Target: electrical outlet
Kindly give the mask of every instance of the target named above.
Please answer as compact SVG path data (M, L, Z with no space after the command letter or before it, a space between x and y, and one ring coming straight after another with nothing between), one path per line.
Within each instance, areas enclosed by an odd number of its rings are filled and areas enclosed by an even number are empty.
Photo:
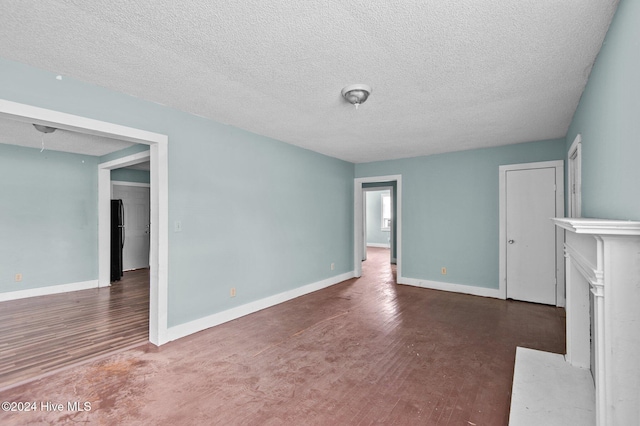
M442 275L446 275L447 273L447 269L446 267L442 267L441 269L441 273Z
M332 271L335 270L335 263L331 263L331 264L330 266Z
M15 276L15 282L21 282L23 277L24 276L20 273L16 273Z
M236 288L234 287L230 289L230 297L235 297L236 295Z

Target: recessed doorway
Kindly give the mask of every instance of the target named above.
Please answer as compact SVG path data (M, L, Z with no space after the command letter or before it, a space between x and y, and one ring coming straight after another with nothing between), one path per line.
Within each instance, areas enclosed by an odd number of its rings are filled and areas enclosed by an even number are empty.
M150 146L146 155L151 164L151 222L149 332L149 340L157 346L167 342L167 301L168 227L168 136L160 134L33 106L0 99L0 116L13 120L57 128L69 131L121 140ZM109 286L110 280L110 170L141 162L135 155L100 164L98 168L98 209L99 213L98 238L99 244L98 274L99 286Z
M388 176L383 176L360 178L354 179L354 276L358 277L362 276L362 262L365 257L366 247L365 210L366 210L364 194L368 186L375 185L386 187L392 186L395 190L392 191L392 204L395 205L395 213L392 221L396 226L391 225L391 258L395 257L396 269L397 277L401 277L402 253L402 185L402 175L390 175Z

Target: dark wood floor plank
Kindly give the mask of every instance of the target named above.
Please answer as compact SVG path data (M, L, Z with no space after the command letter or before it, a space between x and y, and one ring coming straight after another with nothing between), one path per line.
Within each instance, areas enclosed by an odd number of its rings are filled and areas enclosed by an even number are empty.
M35 297L0 303L0 388L64 367L139 343L148 341L149 307L149 270L143 269L124 273L123 279L107 288L93 289L53 295Z
M388 250L370 250L362 278L347 281L158 347L144 345L0 393L0 400L87 400L93 405L90 413L0 413L0 424L51 424L63 422L103 424L341 425L507 425L516 345L563 354L565 346L563 310L548 306L462 295L395 284L395 270L388 265ZM89 340L94 347L112 343L93 336ZM41 368L49 368L43 358Z

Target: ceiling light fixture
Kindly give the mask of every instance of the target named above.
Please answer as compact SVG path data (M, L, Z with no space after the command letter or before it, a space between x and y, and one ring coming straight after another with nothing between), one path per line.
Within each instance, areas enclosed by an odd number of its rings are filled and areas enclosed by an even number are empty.
M342 90L342 96L350 103L354 105L358 110L358 106L366 101L369 96L371 92L371 87L365 84L355 84L344 87Z
M56 128L48 126L36 124L33 124L36 130L42 133L41 140L41 144L42 146L40 152L43 152L45 148L44 145L44 135L49 133L53 133L56 129Z
M33 124L33 125L37 131L44 133L51 133L55 131L57 129L53 127L36 124Z

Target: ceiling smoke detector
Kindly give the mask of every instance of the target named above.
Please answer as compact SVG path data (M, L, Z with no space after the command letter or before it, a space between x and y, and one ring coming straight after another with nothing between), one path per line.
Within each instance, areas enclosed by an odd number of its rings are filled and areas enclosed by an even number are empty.
M344 87L342 90L342 95L349 103L354 104L357 110L359 105L365 102L369 96L371 92L371 87L365 84L355 84Z

